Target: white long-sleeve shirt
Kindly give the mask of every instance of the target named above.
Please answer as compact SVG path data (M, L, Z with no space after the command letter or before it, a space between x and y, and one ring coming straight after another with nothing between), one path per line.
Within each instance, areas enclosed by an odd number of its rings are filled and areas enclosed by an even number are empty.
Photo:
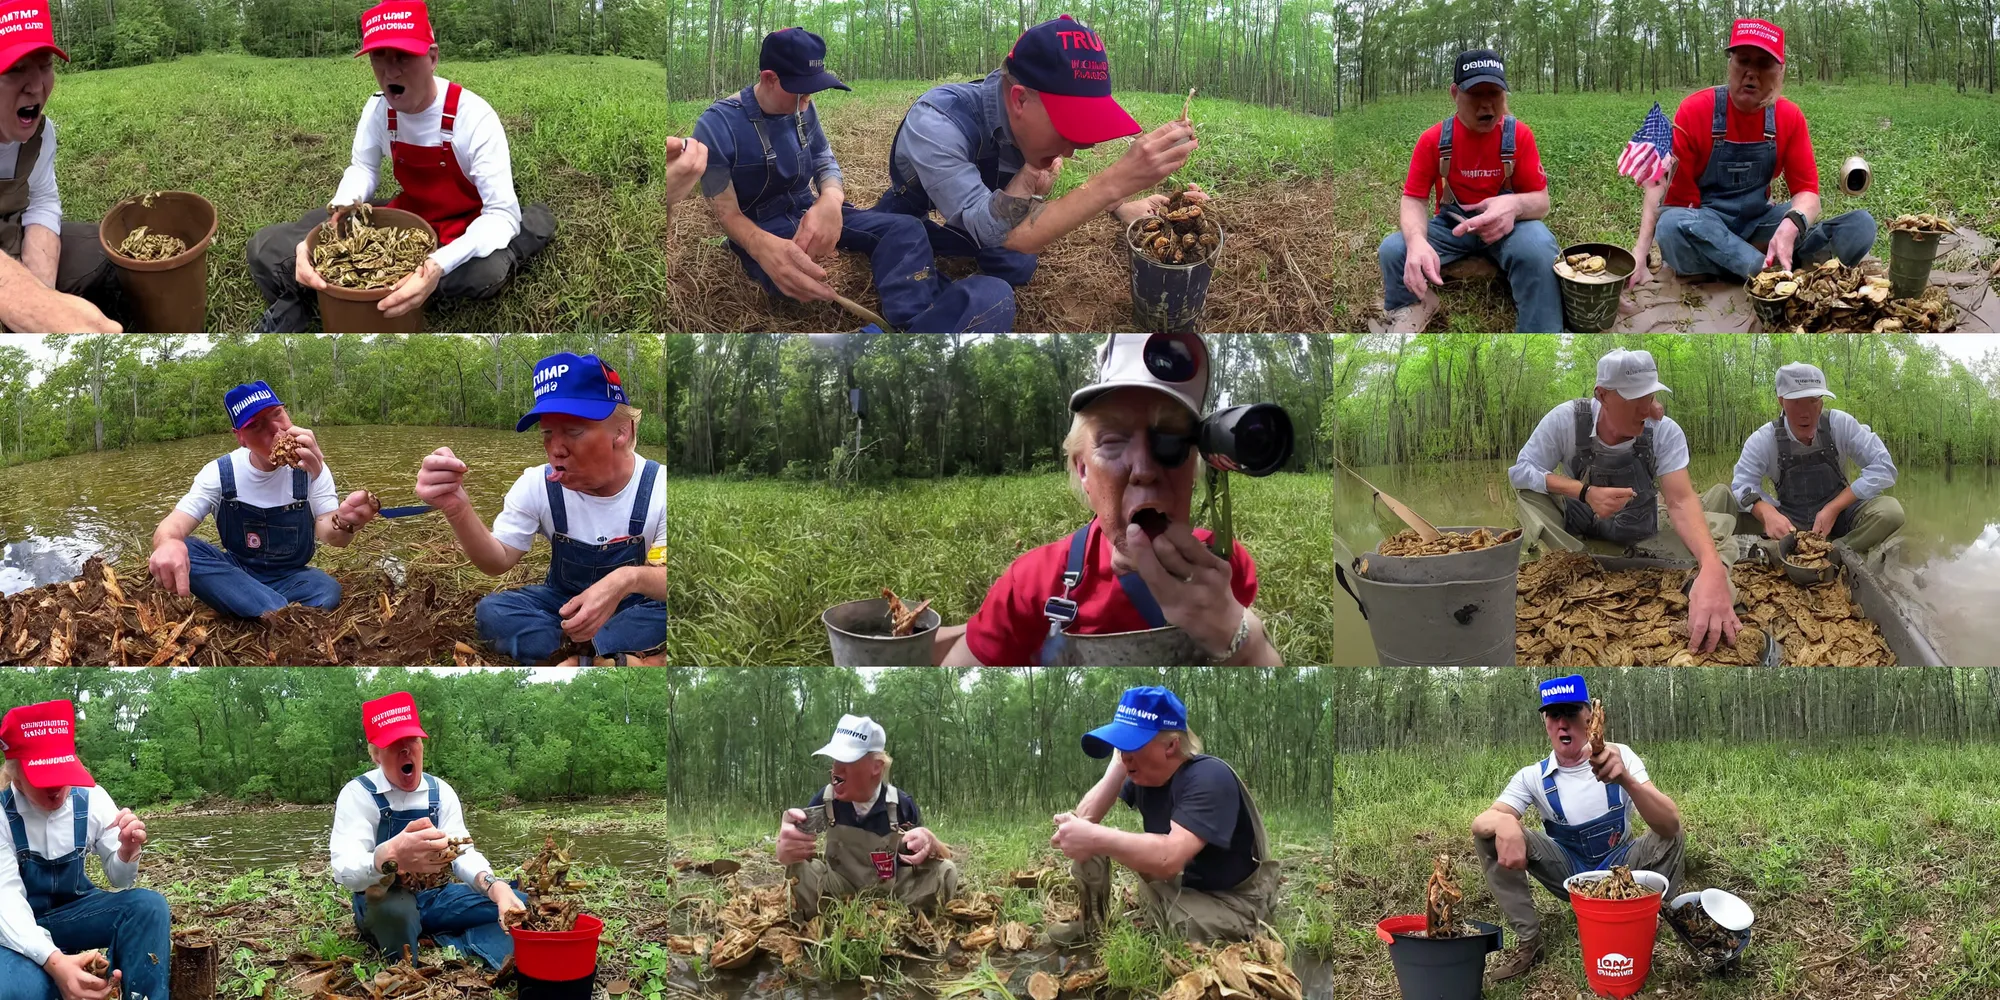
M51 118L45 121L39 156L33 164L21 164L19 159L24 143L16 142L0 143L0 178L9 180L19 177L22 170L28 170L29 202L21 220L24 228L29 225L39 225L59 235L61 231L62 208L54 165L57 147L56 124Z
M48 932L38 925L27 898L16 852L21 846L14 844L4 816L0 816L0 899L0 944L22 955L40 967L57 949ZM136 879L137 863L118 860L119 834L113 823L120 810L102 787L88 788L87 845L100 859L112 888L129 888ZM29 850L46 859L58 859L76 850L72 797L66 797L58 810L45 813L23 796L14 796L15 807L22 817Z
M462 90L452 147L458 165L478 191L484 208L460 238L430 254L447 275L469 259L485 257L506 246L520 232L522 216L512 176L510 151L503 124L491 105L469 90ZM367 101L358 123L349 166L345 170L331 204L348 204L372 197L378 185L381 163L390 153L386 99L378 93ZM398 114L399 138L404 144L435 147L442 144L443 105L451 82L436 76L436 96L431 106L416 114Z
M1510 483L1517 489L1548 493L1545 476L1561 465L1570 478L1582 479L1575 466L1576 450L1573 402L1565 401L1550 411L1539 423L1509 471ZM1669 416L1658 420L1648 419L1643 423L1654 430L1653 445L1656 479L1689 466L1689 449L1684 432ZM1637 437L1615 445L1607 445L1596 435L1602 405L1593 397L1590 403L1593 448L1600 454L1619 454L1634 451Z
M1858 501L1866 501L1882 493L1896 482L1898 471L1885 444L1871 428L1844 411L1828 408L1827 413L1838 457L1843 463L1852 462L1862 471L1849 485ZM1769 478L1774 490L1780 466L1777 444L1767 423L1758 426L1747 438L1733 473L1731 491L1742 511L1748 512L1754 505L1741 502L1748 491L1775 506L1779 505L1775 492L1765 492L1764 481ZM1803 445L1786 421L1783 431L1792 442Z
M374 799L358 782L350 781L338 796L329 844L332 872L337 883L356 893L380 882L383 874L375 864L374 853L379 845L375 835L381 812ZM421 781L414 792L405 792L391 786L383 770L378 767L365 776L388 800L391 808L398 811L423 811L429 807L428 791ZM436 826L450 837L469 837L459 798L447 782L432 775L425 775L437 781L439 793L439 813ZM493 871L488 861L469 844L452 864L452 871L461 880L471 885L480 873Z

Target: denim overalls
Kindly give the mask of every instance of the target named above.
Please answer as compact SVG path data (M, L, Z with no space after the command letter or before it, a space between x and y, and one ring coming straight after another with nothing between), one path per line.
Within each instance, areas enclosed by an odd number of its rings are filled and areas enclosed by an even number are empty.
M1021 151L1010 142L1003 143L998 133L1005 123L1004 95L998 94L1001 70L995 70L983 80L941 85L926 92L917 101L944 114L973 148L971 160L988 190L1002 190L1025 163ZM1025 285L1033 276L1039 257L1001 247L981 248L964 229L940 224L930 218L934 204L914 171L905 169L897 157L907 125L907 113L891 143L889 188L873 208L923 219L935 254L941 257L973 257L980 273L1001 279L1014 287Z
M1598 517L1588 504L1577 498L1561 497L1566 531L1580 538L1596 538L1631 545L1657 535L1659 528L1652 425L1646 425L1630 451L1599 454L1593 445L1592 400L1587 398L1572 401L1576 455L1570 463L1573 477L1592 487L1631 488L1635 496L1609 518Z
M1559 797L1556 784L1557 764L1552 754L1542 766L1542 786L1551 815L1543 816L1544 831L1563 852L1571 867L1571 873L1604 869L1621 863L1632 845L1627 837L1626 802L1622 788L1614 783L1604 786L1609 811L1589 822L1571 825L1567 822Z
M415 955L419 935L428 933L437 944L476 956L498 969L513 953L512 937L500 926L497 905L462 881L454 881L440 887L412 893L398 886L371 904L363 892L353 893L352 904L357 931L373 938L392 961L400 960L404 945ZM354 779L371 795L380 813L375 833L377 847L400 834L412 821L427 819L438 828L440 795L436 776L425 774L424 780L429 802L425 809L393 810L386 795L365 775Z
M72 787L70 801L73 814L73 850L59 858L46 858L30 850L24 821L11 788L0 792L0 806L4 811L26 900L38 923L48 931L56 947L69 955L102 948L112 968L123 972L123 991L127 996L168 1000L168 963L148 960L147 955L165 955L170 943L170 915L164 898L149 888L108 892L91 883L85 869L89 843L89 789ZM49 997L58 996L52 980L29 959L10 949L0 949L0 991L8 995L23 985L34 995L32 984L38 976Z
M258 507L239 500L232 457L225 455L216 460L223 495L215 514L222 550L196 537L186 539L190 562L190 590L192 595L216 610L235 617L254 618L294 602L329 609L338 605L341 587L330 575L308 566L316 547L316 521L308 497L308 476L302 468L291 468L292 502L280 507Z
M1775 438L1779 467L1774 479L1779 510L1800 530L1810 530L1820 511L1849 485L1831 429L1829 412L1822 410L1812 446L1795 442L1787 431L1785 417L1779 416L1770 425ZM1858 505L1850 505L1837 516L1830 538L1839 538L1851 530Z

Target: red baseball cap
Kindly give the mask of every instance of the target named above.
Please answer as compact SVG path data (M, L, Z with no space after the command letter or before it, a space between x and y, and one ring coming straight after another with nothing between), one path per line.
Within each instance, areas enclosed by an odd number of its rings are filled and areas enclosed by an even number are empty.
M46 0L9 0L0 4L0 73L10 69L23 58L38 51L49 50L66 61L70 58L54 41L53 18Z
M54 788L66 786L94 787L95 783L76 755L73 703L67 699L11 708L0 721L0 746L4 746L5 758L19 761L24 778L36 788Z
M419 56L426 55L435 42L426 6L421 0L387 0L364 11L360 19L362 43L356 57L377 49L392 49Z
M428 734L421 727L413 697L408 692L398 692L363 703L365 735L368 742L375 746L385 748L402 738L413 736L427 738Z
M1728 49L1746 45L1758 48L1770 54L1781 64L1785 62L1783 29L1772 22L1751 18L1742 18L1734 22Z
M1095 32L1066 14L1033 26L1021 34L1005 59L1005 68L1018 83L1038 92L1057 133L1073 144L1090 145L1140 133L1142 128L1113 97L1106 46Z

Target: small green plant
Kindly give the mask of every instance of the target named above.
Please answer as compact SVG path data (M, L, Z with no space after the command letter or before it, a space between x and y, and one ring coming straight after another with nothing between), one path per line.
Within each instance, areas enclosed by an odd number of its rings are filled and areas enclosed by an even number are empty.
M632 958L632 987L639 1000L662 1000L668 985L672 968L672 953L662 945L649 942L641 947Z
M823 933L821 943L812 946L813 960L825 980L835 982L879 976L884 967L883 953L895 946L888 923L873 916L870 910L876 901L849 897L821 910ZM890 903L890 907L901 907L899 903Z
M360 940L343 936L331 928L321 927L299 931L299 949L317 961L324 962L339 959L359 959L366 955L366 947Z
M278 970L262 964L255 951L247 947L239 947L230 957L228 975L218 987L218 995L237 1000L255 1000L265 995Z

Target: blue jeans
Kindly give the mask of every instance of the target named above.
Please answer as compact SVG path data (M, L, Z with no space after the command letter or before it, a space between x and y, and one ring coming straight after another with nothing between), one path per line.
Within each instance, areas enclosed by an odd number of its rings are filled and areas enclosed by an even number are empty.
M1517 332L1561 332L1563 323L1560 290L1552 267L1560 249L1551 231L1539 220L1517 221L1512 231L1496 243L1486 244L1476 234L1452 235L1454 223L1434 215L1427 225L1426 238L1438 254L1442 265L1476 254L1488 256L1502 269L1517 307ZM1384 284L1384 310L1392 312L1420 301L1404 284L1403 271L1408 252L1405 238L1399 230L1385 238L1377 253Z
M154 1000L168 1000L170 913L165 897L153 890L136 888L120 891L98 891L39 915L36 922L49 932L57 949L69 954L102 949L112 968L123 972L123 989L127 996L144 996ZM61 1000L53 980L28 958L10 948L0 948L0 1000Z
M186 542L190 563L190 590L193 596L222 614L243 618L255 618L295 602L324 610L338 607L341 595L341 585L327 573L309 566L280 571L260 570L245 566L238 558L201 539L187 538Z
M1680 275L1730 274L1746 280L1763 270L1766 252L1756 245L1767 244L1790 208L1790 202L1771 204L1749 230L1749 238L1740 237L1723 215L1711 208L1670 207L1663 209L1656 223L1655 239L1665 263ZM1818 222L1795 242L1793 267L1811 266L1836 257L1848 267L1857 264L1869 253L1877 236L1877 223L1866 210L1856 210Z
M400 889L390 891L380 900L370 903L357 893L353 905L357 930L372 940L393 961L399 961L406 946L414 958L420 936L428 934L438 945L453 947L465 954L476 956L497 969L514 953L511 935L499 924L498 905L463 882L453 882L439 888L413 893ZM526 899L520 896L516 885L516 896L526 905Z
M562 628L560 610L568 600L553 588L541 583L493 593L477 602L474 615L479 636L508 658L524 665L540 664L550 658L569 641ZM591 639L595 650L601 656L649 651L664 644L666 625L665 603L634 593L626 597L617 610Z

